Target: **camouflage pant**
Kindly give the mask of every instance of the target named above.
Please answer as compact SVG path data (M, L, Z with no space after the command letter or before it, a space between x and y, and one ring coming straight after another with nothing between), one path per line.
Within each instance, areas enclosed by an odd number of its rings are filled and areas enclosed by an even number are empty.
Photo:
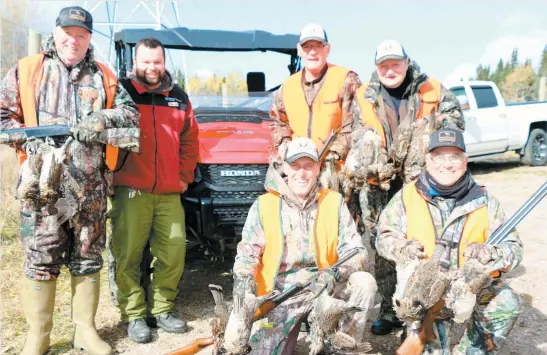
M382 257L376 252L375 243L377 235L377 223L380 215L387 204L388 200L388 193L376 186L367 185L359 192L359 202L361 209L362 218L365 224L366 230L370 235L370 241L373 252L374 250L375 264L375 276L378 286L378 291L382 298L378 319L388 320L393 322L398 321L393 308L392 298L395 291L397 281L396 274L395 263Z
M92 274L102 269L103 261L101 254L105 246L105 238L106 206L105 189L101 188L92 191L86 191L85 199L81 204L81 209L76 215L63 224L59 223L59 215L44 216L22 203L21 210L21 241L25 254L24 273L28 278L36 280L54 280L59 276L61 265L67 265L72 275L77 276ZM81 249L87 247L87 251Z
M459 343L454 349L454 354L478 355L491 355L497 353L502 343L507 337L515 325L520 313L521 306L520 299L516 293L508 286L503 284L501 280L496 280L488 287L483 290L479 295L477 299L477 306L472 316L472 318L464 334Z
M496 280L488 287L482 290L478 297L477 304L470 320L465 324L456 324L449 319L445 320L435 320L435 330L438 336L434 343L426 345L423 355L450 355L450 349L453 345L452 355L491 355L496 354L502 345L502 341L506 339L516 322L520 313L520 300L517 294L508 286L503 284L500 280Z
M267 317L254 323L251 333L250 344L252 348L251 355L291 355L295 348L301 324L306 319L313 308L313 302L305 302L311 293L305 292L291 298L270 312ZM351 275L348 283L341 283L336 286L334 296L345 301L351 300L351 303L367 309L367 311L358 312L342 321L340 330L354 338L357 342L361 343L367 318L368 310L372 308L376 290L376 284L374 278L367 272L356 272Z

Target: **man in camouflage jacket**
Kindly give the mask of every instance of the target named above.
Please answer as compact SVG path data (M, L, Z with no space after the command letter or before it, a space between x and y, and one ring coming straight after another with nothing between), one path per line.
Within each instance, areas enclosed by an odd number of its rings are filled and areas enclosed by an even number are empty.
M361 310L346 317L338 330L357 343L361 343L368 312L372 305L376 289L375 279L367 272L363 271L366 263L366 252L351 216L339 193L320 188L317 178L320 170L316 146L310 138L300 137L293 140L288 146L283 168L287 177L283 179L275 168L270 167L265 184L268 193L260 197L251 207L242 234L242 240L238 245L234 269L234 306L225 334L225 350L230 354L240 354L249 343L253 354L293 354L301 323L316 306L321 298L312 297L323 289L326 297L332 301L331 295L344 305L349 304L360 307ZM257 295L262 297L273 291L284 292L298 282L305 282L320 272L319 279L307 289L287 300L253 325L251 319L256 307L236 307L243 302L248 305ZM321 272L317 262L322 263L323 251L330 250L331 255L343 255L353 248L359 248L362 252L339 267L337 273ZM335 232L334 242L329 245L320 233L327 229ZM312 344L320 348L324 345L320 339L312 338ZM273 263L273 274L268 274L265 269ZM315 313L313 319L321 319L321 314ZM329 259L326 265L331 265L337 260ZM328 226L321 230L317 225ZM319 328L323 324L314 324ZM277 254L274 250L278 244ZM328 213L321 213L321 209Z
M393 173L387 174L387 190L381 183L380 178L366 180L358 196L361 213L361 218L370 234L371 244L374 250L377 223L380 213L392 196L406 183L415 178L424 168L425 151L422 142L428 138L431 132L420 131L418 122L425 124L425 119L431 112L425 112L433 107L438 114L436 118L437 122L432 122L435 131L446 120L451 125L464 129L465 123L456 97L436 80L423 73L415 62L410 60L404 49L396 40L386 40L378 46L375 58L376 69L372 74L369 82L360 87L355 96L352 111L355 132L362 130L369 130L375 132L382 143L380 151L372 153L378 160L371 163L387 162L395 167ZM393 310L391 299L395 290L396 276L394 265L375 254L375 273L380 294L383 298L379 315L371 330L376 335L387 335L394 326L400 326ZM367 154L358 153L362 156Z
M21 201L21 239L25 254L24 270L23 307L29 327L25 344L22 354L42 354L49 347L56 283L62 265L66 265L72 274L72 316L75 327L73 345L94 354L110 354L112 350L109 345L100 338L95 328L94 320L99 300L100 272L103 262L101 255L105 245L107 194L112 175L105 165L105 146L94 141L100 132L120 128L138 129L138 109L122 86L118 85L111 109L106 109L106 92L103 82L103 76L111 73L103 73L94 58L90 43L92 32L92 15L82 8L75 6L61 9L54 31L44 42L43 51L42 76L36 80L38 125L71 125L74 139L67 147L68 160L67 172L83 190L83 196L78 204L76 213L65 223L59 214L44 214ZM21 68L17 65L8 72L1 85L0 98L0 130L22 128L25 124L25 115L19 93Z
M516 322L520 309L519 297L498 277L518 266L523 256L523 246L516 230L512 230L506 240L494 245L484 244L495 230L507 220L498 200L484 188L475 183L467 168L468 157L465 153L465 147L462 132L456 129L444 128L432 134L429 151L426 158L426 170L413 182L407 185L393 197L380 216L376 244L377 253L396 264L401 275L410 276L404 270L409 261L431 256L436 244L442 243L449 246L449 253L443 254L449 271L470 267L472 262L484 266L485 272L474 278L465 281L466 285L475 284L476 304L471 304L471 309L466 310L457 300L460 294L454 290L459 284L452 281L445 297L447 307L461 323L471 316L471 323L454 350L454 354L493 354L497 352ZM443 322L437 322L437 326L440 342L429 346L447 348L449 334ZM493 279L491 283L479 281L484 276L489 277L491 270ZM407 281L398 275L398 281L402 284Z

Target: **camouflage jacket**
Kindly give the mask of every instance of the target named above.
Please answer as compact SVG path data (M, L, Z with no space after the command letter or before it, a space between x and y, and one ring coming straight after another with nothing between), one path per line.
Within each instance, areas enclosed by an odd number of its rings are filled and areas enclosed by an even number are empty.
M314 228L318 205L318 186L310 192L308 199L302 203L298 200L285 181L274 168L270 168L267 175L265 186L268 191L278 192L282 200L281 212L282 216L282 227L285 238L285 246L275 287L282 292L297 282L305 282L318 271L315 261L315 245ZM235 277L256 276L257 269L264 251L266 241L259 214L258 201L254 202L248 214L242 233L242 239L237 248L237 253L233 270ZM361 247L366 260L366 253L354 222L345 203L340 214L339 227L339 242L337 250L338 255L344 255L348 250ZM340 268L342 281L346 279L352 272L364 269L366 261L356 257L349 261Z
M354 124L352 119L351 110L355 93L357 89L361 86L361 82L355 72L349 71L343 85L340 91L339 98L343 113L342 122L342 127L338 136L331 146L330 151L335 153L340 157L345 157L349 149L350 141L350 135ZM272 134L272 144L277 149L284 139L289 141L292 136L292 131L289 125L287 115L283 101L283 85L275 94L270 112L270 117L274 120L271 126ZM319 81L307 82L303 79L302 86L306 99L310 105L322 86L326 76L325 72Z
M124 88L119 84L113 103L112 109L105 110L106 94L104 89L102 73L94 60L93 49L91 45L85 58L73 68L69 70L57 55L53 37L51 33L44 41L42 50L45 55L42 79L39 83L38 114L39 125L66 125L73 126L80 123L90 127L101 126L105 129L128 128L138 129L139 115L138 109ZM106 168L104 156L105 146L99 143L85 144L73 140L68 149L70 158L69 173L86 189L92 190L104 185L105 181L111 181L112 175ZM7 74L0 85L0 130L20 128L25 124L19 94L19 82L18 67L14 66Z
M453 235L455 239L451 241L459 245L464 223L458 223L471 212L482 206L487 205L489 222L488 231L488 237L501 225L506 221L506 216L498 200L488 192L461 205L454 207L455 203L454 199L444 199L436 196L433 201L430 196L425 196L438 240L444 235ZM402 247L406 244L407 221L402 196L403 190L400 190L390 201L380 216L378 227L378 235L376 241L376 247L379 254L384 257L397 263L401 262L398 258ZM504 272L509 271L519 265L523 256L523 246L516 230L513 230L504 242L491 247L495 250L496 259L495 267ZM459 248L452 248L450 257L451 261L451 268L458 268ZM428 186L422 174L418 179ZM410 205L405 208L412 208Z
M418 65L412 61L409 66L409 73L406 75L411 75L412 81L408 87L405 96L409 99L402 99L398 113L392 100L388 93L383 87L375 70L372 74L368 86L365 91L365 99L373 103L376 114L386 128L386 141L388 150L393 140L397 127L408 114L413 115L412 121L415 121L417 112L421 102L419 91L421 86L427 81L428 77L425 73L421 73ZM445 115L452 123L461 129L465 129L465 121L458 102L454 94L441 85L441 95L438 108L438 112ZM351 106L352 114L352 122L354 122L354 128L359 128L363 123L361 114L361 110L356 98L354 98L354 102ZM380 95L383 100L385 109L383 113L379 111L379 101Z

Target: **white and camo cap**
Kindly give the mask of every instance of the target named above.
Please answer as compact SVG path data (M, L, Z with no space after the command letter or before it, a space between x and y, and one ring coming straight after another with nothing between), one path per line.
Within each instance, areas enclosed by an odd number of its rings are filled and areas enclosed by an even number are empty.
M383 61L389 59L404 59L408 58L407 54L401 44L397 40L389 39L382 42L377 48L375 58L375 64L377 65Z
M319 158L318 154L317 147L314 142L310 138L304 137L298 137L290 142L287 148L284 160L288 163L292 163L297 160L304 157L308 157L316 162L319 162Z
M319 25L314 23L310 23L303 28L300 33L300 37L299 44L301 45L308 41L313 40L318 41L324 43L328 43L327 35L324 29Z

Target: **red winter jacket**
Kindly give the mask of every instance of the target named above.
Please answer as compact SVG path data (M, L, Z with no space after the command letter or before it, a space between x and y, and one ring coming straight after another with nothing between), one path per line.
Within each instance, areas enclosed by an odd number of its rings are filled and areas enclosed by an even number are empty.
M180 180L191 183L194 177L194 170L196 166L199 152L198 141L198 128L188 96L178 85L173 85L168 89L159 93L151 93L135 80L123 79L119 82L124 86L140 110L140 146L141 154L130 153L121 169L114 173L114 185L131 187L148 193L159 194L179 193L181 191Z

